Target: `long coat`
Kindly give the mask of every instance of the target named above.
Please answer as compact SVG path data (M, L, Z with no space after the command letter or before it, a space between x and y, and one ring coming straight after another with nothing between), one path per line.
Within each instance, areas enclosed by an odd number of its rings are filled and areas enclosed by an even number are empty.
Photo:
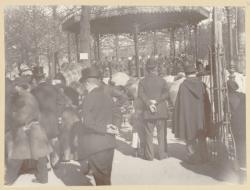
M59 133L58 124L58 118L64 108L64 100L59 92L56 88L56 87L52 85L47 82L41 82L37 87L32 90L32 94L34 95L38 102L41 114L40 122L42 127L44 127L46 131L46 133L49 139L53 138L58 137Z
M13 104L13 110L14 126L12 130L13 140L13 148L9 154L9 158L14 159L37 159L43 157L47 155L51 152L51 148L47 137L44 129L40 125L38 121L39 119L39 113L40 115L38 104L34 96L29 92L25 91L21 91L14 99ZM26 126L27 130L24 129Z
M111 135L106 132L106 124L112 124L113 118L113 111L112 113L113 104L112 97L108 95L105 91L104 86L102 86L92 90L89 94L87 94L83 101L83 121L84 127L80 141L79 152L79 159L84 159L95 153L108 149L115 147L115 139L114 135Z
M245 94L238 92L230 92L229 95L229 102L231 114L231 119L232 129L235 136L236 137L243 140L243 137L245 140L246 132L246 117L245 98Z
M139 82L138 91L138 96L142 101L144 105L144 119L148 120L157 119L167 119L168 117L167 105L165 101L168 97L168 93L167 84L164 79L154 74L150 74L146 76ZM149 109L150 101L151 100L155 100L158 102L157 105L157 112L155 113L151 113Z
M229 95L229 102L231 114L231 125L233 134L235 141L236 146L236 150L241 167L246 167L246 109L245 98L245 94L238 92L230 92Z
M192 140L196 138L199 132L206 134L209 130L210 114L210 104L207 92L204 83L195 77L185 79L180 86L175 104L174 117L174 126L173 130L175 137L184 140Z

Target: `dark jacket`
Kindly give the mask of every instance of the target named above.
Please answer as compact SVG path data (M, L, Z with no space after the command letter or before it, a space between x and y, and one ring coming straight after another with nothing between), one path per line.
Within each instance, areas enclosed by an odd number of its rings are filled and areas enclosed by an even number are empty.
M167 105L165 101L168 97L168 94L167 85L164 79L154 74L150 74L146 76L139 82L138 91L138 96L142 101L144 104L144 117L146 120L157 119L167 119L168 117ZM150 101L151 100L156 100L157 102L157 112L155 113L151 113L149 109Z
M37 87L32 90L32 93L36 98L38 102L41 114L40 122L43 127L45 128L47 135L49 139L57 137L59 133L58 126L58 118L61 114L64 108L65 103L63 98L59 91L56 88L56 87L51 84L47 82L41 82Z
M115 147L115 136L111 135L106 132L106 124L112 124L113 118L112 107L113 109L113 102L111 97L106 92L103 85L92 90L89 94L87 94L83 101L83 120L84 128L82 138L80 140L79 155L80 159L86 158L95 153L108 149Z
M229 102L231 114L231 119L232 131L236 140L240 140L244 141L246 138L246 111L245 98L245 94L236 91L234 92L229 92Z
M13 148L9 154L11 159L37 159L43 157L47 155L51 152L51 148L45 131L40 125L38 121L40 115L38 104L35 98L31 93L25 91L21 91L14 99L13 104L13 110L14 126L12 130L13 138ZM24 126L29 129L24 131Z
M67 86L64 87L64 92L67 97L69 97L72 102L73 105L78 106L79 104L79 94L74 88Z
M174 127L173 132L175 133L175 137L184 140L192 140L196 138L199 132L204 132L207 134L210 124L210 116L211 112L210 104L207 92L204 84L198 78L194 77L192 78L188 78L184 80L179 89L176 100L175 104L174 117Z

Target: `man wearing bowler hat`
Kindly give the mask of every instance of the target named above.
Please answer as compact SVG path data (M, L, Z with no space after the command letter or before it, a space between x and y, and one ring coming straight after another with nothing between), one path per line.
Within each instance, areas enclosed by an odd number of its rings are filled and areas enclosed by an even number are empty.
M187 157L185 161L191 164L195 164L207 161L207 149L205 140L208 133L210 121L210 104L207 91L205 85L197 76L197 71L193 64L188 63L184 68L186 76L187 77L180 86L176 100L175 104L174 117L174 127L173 131L176 138L179 138L185 141L187 146Z
M144 156L146 160L153 160L154 158L153 139L153 135L154 127L157 126L158 149L159 159L163 159L167 157L166 148L166 121L168 117L167 106L166 102L165 102L168 97L168 93L167 86L166 82L161 77L157 75L157 65L154 59L148 59L146 66L146 71L149 73L139 82L138 91L138 96L142 101L144 105L143 117L146 125L145 128L145 139Z
M118 134L118 128L112 124L113 118L113 111L112 113L113 103L112 98L106 91L105 86L100 79L101 77L99 70L94 66L92 66L83 70L82 82L87 90L87 94L83 101L83 115L82 115L84 127L83 137L81 139L79 150L79 155L80 159L87 159L89 163L90 169L92 170L96 185L111 185L111 174L113 158L114 154L115 142L115 135Z

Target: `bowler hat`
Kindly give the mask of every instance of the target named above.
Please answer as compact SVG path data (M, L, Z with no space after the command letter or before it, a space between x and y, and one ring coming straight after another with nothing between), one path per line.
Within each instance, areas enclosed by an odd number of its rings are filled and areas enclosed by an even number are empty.
M197 71L194 65L192 64L187 64L189 65L185 65L184 72L185 70L185 74L192 74L197 72Z

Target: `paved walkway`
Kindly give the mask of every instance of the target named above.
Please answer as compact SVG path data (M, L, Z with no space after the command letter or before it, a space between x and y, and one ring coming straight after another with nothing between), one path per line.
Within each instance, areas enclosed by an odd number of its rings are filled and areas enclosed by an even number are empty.
M122 138L117 138L117 149L115 153L113 165L112 180L112 185L211 185L236 184L236 176L230 171L220 169L216 166L210 163L201 165L189 165L182 162L182 160L185 154L185 145L181 142L173 138L173 136L169 129L168 138L168 148L170 157L167 159L159 161L160 160L147 161L133 156L134 151L126 140ZM49 172L49 183L42 186L64 186L66 185L71 186L90 185L94 184L93 176L83 176L80 171L80 165L76 162L72 162L65 164L61 164L57 170ZM32 183L33 175L29 174L25 174L20 176L14 184L16 186L41 186L40 184Z

